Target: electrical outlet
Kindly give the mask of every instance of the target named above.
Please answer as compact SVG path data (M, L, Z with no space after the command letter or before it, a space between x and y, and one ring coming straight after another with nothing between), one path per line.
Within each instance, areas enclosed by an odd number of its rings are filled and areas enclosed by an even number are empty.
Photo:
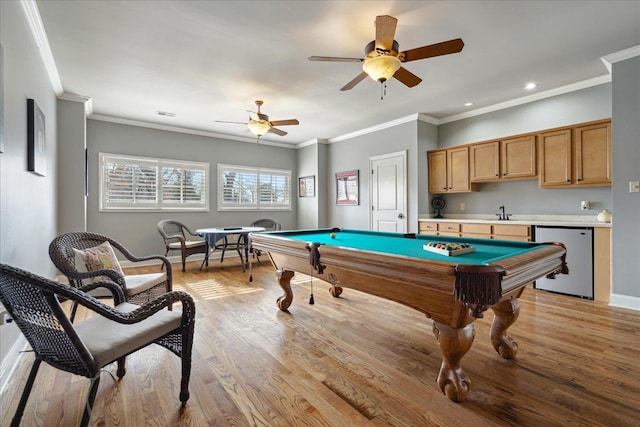
M635 193L640 192L640 181L630 181L629 184L629 191L630 193L637 192Z
M590 202L588 201L581 201L581 210L589 210L590 208Z
M465 203L460 203L460 211L465 211L466 207Z

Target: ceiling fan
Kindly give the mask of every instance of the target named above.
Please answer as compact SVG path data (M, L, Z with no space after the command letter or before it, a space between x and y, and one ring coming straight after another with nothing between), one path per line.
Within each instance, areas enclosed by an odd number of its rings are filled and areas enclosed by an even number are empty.
M399 52L399 44L394 38L397 23L397 19L387 15L377 17L375 22L376 32L376 38L365 46L365 58L353 58L314 56L307 58L312 61L347 62L358 62L363 64L363 71L356 77L339 90L343 91L350 90L368 76L382 83L393 77L409 87L414 87L423 80L403 67L402 63L460 52L463 48L464 44L460 38Z
M299 121L296 119L281 120L269 121L268 115L261 113L260 109L263 104L263 100L256 100L255 103L259 107L257 112L246 110L254 115L250 116L248 122L217 121L214 121L218 123L239 124L246 125L252 133L258 137L258 139L268 132L283 136L288 133L274 126L294 125L298 125Z

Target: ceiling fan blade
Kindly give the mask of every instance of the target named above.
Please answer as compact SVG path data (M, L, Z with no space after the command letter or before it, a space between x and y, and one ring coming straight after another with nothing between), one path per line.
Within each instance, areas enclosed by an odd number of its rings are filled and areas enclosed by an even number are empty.
M346 91L351 89L355 86L360 82L365 79L368 75L364 71L361 73L351 81L345 85L345 86L340 89L342 91Z
M247 125L247 123L246 122L242 122L226 121L219 121L217 120L213 122L217 123L232 124L236 124Z
M269 128L268 132L271 132L276 134L280 136L284 136L287 135L287 132L273 127Z
M407 86L411 88L419 84L423 80L420 78L403 67L402 67L397 70L393 76L395 78Z
M423 59L460 52L465 45L461 38L452 40L408 50L403 52L399 56L402 62L405 62Z
M383 50L388 51L392 49L397 23L397 19L387 15L382 16L378 16L375 21L376 29L375 47Z
M293 125L298 125L299 123L300 122L296 119L289 119L285 120L280 120L272 121L269 123L273 126Z
M364 60L360 58L353 58L337 57L315 56L310 56L307 60L313 61L317 61L338 62L356 62L360 63Z

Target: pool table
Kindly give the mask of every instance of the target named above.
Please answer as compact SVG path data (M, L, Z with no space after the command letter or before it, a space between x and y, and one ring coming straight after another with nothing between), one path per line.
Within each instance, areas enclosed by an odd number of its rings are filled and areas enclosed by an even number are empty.
M559 273L568 274L565 246L558 243L538 243L367 231L350 229L326 229L250 233L250 249L267 253L276 271L279 283L285 294L277 299L278 309L286 311L294 300L290 283L295 271L312 275L331 284L330 293L338 297L346 287L400 303L424 313L433 320L433 330L442 354L442 364L437 379L438 386L452 401L461 402L466 398L471 383L460 365L460 360L470 348L475 334L473 323L475 319L483 317L483 312L490 308L495 314L490 333L493 346L503 358L513 358L517 351L517 343L505 333L519 315L519 297L527 284L543 276L553 277ZM476 250L472 252L451 256L432 252L423 248L429 244L466 243Z

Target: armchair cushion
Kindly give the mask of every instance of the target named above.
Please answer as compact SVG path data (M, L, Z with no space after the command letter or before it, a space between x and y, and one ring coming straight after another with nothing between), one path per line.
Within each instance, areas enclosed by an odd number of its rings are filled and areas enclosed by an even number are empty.
M166 275L163 273L145 273L147 274L125 275L124 279L126 283L125 294L126 299L129 299L134 296L149 290L155 287L163 284L166 280ZM99 288L89 292L93 297L100 298L111 297L110 293L107 289ZM100 278L95 278L96 281Z
M125 280L127 285L126 290L126 295L127 297L141 293L165 282L167 276L163 273L146 273L148 274L125 275Z
M149 341L158 339L181 327L182 312L162 310L137 323L129 324L122 324L106 318L100 315L96 315L82 322L75 325L76 332L95 359L98 366L102 366L121 357L125 356L146 345ZM115 306L116 310L124 312L132 312L140 307L126 302Z
M184 244L186 248L194 248L203 246L203 248L207 244L204 240L196 241L186 240ZM169 248L172 249L176 249L178 250L182 248L181 242L173 242L168 244Z

